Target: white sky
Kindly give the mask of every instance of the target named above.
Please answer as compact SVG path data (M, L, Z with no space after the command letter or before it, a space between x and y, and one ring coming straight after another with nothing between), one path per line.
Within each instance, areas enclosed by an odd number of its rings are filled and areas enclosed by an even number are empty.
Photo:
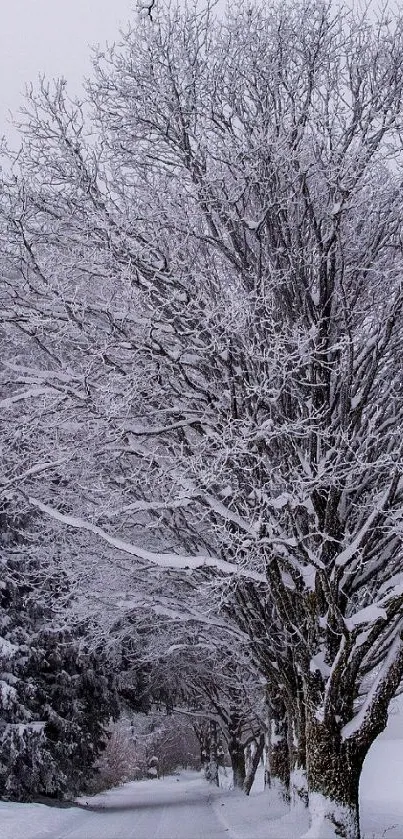
M110 43L119 38L119 28L124 27L129 18L137 15L136 0L0 0L1 7L0 24L0 139L4 134L14 146L18 141L18 136L12 126L9 112L16 114L22 103L26 83L37 81L39 74L44 74L49 78L64 76L68 82L68 90L71 95L80 95L82 78L91 73L90 56L90 45ZM343 0L348 5L354 5L361 0ZM399 7L399 0L390 0L391 6ZM371 0L375 7L383 0Z
M80 95L82 78L90 73L90 45L110 43L118 38L119 28L124 27L129 18L136 13L135 0L2 0L0 22L0 137L4 135L13 142L17 136L10 123L9 111L16 113L21 104L26 82L35 82L42 73L51 78L63 76L67 79L69 92Z

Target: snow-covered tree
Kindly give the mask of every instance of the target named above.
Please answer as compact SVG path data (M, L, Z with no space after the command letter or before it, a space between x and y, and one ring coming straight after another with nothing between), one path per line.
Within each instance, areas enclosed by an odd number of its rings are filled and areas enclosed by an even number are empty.
M217 749L219 742L225 744L233 772L233 785L249 793L263 749L266 718L264 685L258 669L251 662L248 647L248 637L238 632L236 626L218 619L213 604L204 604L206 610L191 614L189 600L182 586L182 593L176 590L176 602L183 604L175 610L165 607L155 599L152 608L138 608L130 618L113 628L117 648L126 640L125 670L118 679L119 692L132 708L138 709L142 693L149 706L193 720L201 748L202 762L209 778L218 783ZM246 748L252 746L254 760L246 761ZM165 603L167 599L169 577L165 581ZM139 676L143 683L143 691L139 690ZM199 608L203 605L198 591ZM131 700L132 689L135 697L135 704Z
M21 517L3 502L0 523L0 796L24 800L40 794L57 797L70 796L85 788L91 777L96 759L106 744L106 728L112 714L116 714L117 706L112 674L101 651L90 651L83 626L70 627L66 603L71 596L65 571L58 562L57 547L44 543L44 530L36 534L35 517ZM45 549L48 555L47 560L42 557Z
M386 722L388 705L403 675L401 547L402 471L402 378L401 105L403 89L403 28L401 18L386 14L377 19L310 0L269 9L233 4L225 19L216 22L212 13L171 10L124 35L122 46L96 57L94 81L88 87L95 134L88 134L79 105L68 101L62 83L30 95L20 153L4 204L3 229L9 257L18 270L5 284L4 326L36 351L35 364L17 356L3 372L13 389L5 407L13 424L35 412L37 440L52 454L52 462L36 459L31 437L16 489L36 509L79 532L84 530L129 556L142 572L156 564L192 570L203 564L228 577L228 598L236 587L264 591L268 669L275 680L294 740L299 740L299 775L305 762L313 829L352 839L359 837L358 784L364 756ZM237 599L240 625L253 633L255 613ZM63 457L63 487L53 473ZM57 434L46 419L57 415Z

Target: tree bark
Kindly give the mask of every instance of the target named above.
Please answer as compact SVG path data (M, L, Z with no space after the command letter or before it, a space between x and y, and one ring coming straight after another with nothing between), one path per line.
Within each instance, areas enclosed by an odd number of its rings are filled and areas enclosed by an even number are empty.
M311 718L307 722L307 767L311 826L305 838L324 835L341 839L360 839L359 800L359 781L365 752L357 750L350 741L342 741L340 727Z
M208 765L209 761L209 757L205 742L200 747L200 759L201 769L204 773L206 775Z
M271 704L270 740L269 749L270 785L276 789L284 800L288 802L290 799L290 756L288 726L288 721L285 707L282 701L277 700Z
M241 720L239 714L232 714L228 728L229 733L228 748L233 775L233 784L234 788L243 789L246 776L245 753L244 746L240 738L241 724Z
M217 725L215 721L211 721L209 729L209 761L206 773L206 778L218 787L219 785L218 761L217 748Z
M302 696L299 696L293 706L290 702L288 709L289 744L291 759L290 786L290 794L291 802L295 805L302 801L305 806L308 807L308 784L306 766L306 721L305 704Z
M207 780L208 780L208 772L210 753L210 745L209 726L204 722L200 724L193 723L193 729L199 743L200 753L200 768Z
M270 760L270 751L271 747L270 742L271 735L270 730L270 720L265 734L264 751L264 787L271 788Z
M228 749L230 757L233 776L233 788L244 789L244 786L246 778L246 773L244 749L241 743L232 741L229 745Z
M259 739L256 744L256 747L253 753L247 770L246 775L243 786L243 789L246 795L249 795L251 789L256 775L256 772L263 754L263 752L265 741L265 737L262 733Z

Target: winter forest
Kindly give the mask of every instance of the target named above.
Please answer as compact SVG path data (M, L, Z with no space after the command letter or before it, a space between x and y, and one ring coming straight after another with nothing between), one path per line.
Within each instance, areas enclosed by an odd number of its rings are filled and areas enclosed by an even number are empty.
M165 5L162 0L136 17L115 46L96 51L83 102L70 97L67 83L44 80L27 92L17 153L3 147L0 194L0 566L0 798L7 800L69 799L95 790L108 753L124 762L123 720L151 745L128 773L111 774L109 784L163 772L157 742L171 738L174 754L165 771L179 764L202 768L212 787L218 784L220 763L228 766L234 788L249 795L258 766L264 761L266 786L288 805L309 812L308 838L360 839L359 781L366 754L387 723L389 705L401 688L403 676L402 449L403 389L403 238L403 19L393 12L356 11L320 0L290 0L281 4L232 2L224 13L212 5Z

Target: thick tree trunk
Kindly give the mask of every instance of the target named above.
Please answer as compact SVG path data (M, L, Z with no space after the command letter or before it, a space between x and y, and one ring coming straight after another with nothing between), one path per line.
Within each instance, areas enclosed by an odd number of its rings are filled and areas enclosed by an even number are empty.
M235 713L232 714L228 728L229 733L228 748L233 775L233 784L234 788L243 789L245 781L246 775L245 755L244 746L241 740L241 719L239 715Z
M290 797L293 805L297 805L302 801L305 806L308 807L308 784L306 766L306 723L305 704L301 695L292 707L290 704L288 715L289 723L289 735L291 762L290 785Z
M200 768L207 780L208 779L210 756L210 731L209 726L205 723L198 724L194 723L193 729L199 742L200 754Z
M269 756L270 774L270 785L277 790L281 797L288 802L290 798L290 757L289 740L288 721L285 706L281 701L272 704L271 714Z
M217 725L215 721L211 721L209 729L209 761L206 772L206 779L217 786L219 786L218 758L217 751Z
M228 744L228 750L231 761L232 774L234 789L243 789L246 777L245 754L243 745L234 737L232 737Z
M359 810L359 781L365 753L357 751L349 741L343 741L339 726L322 723L316 719L307 720L307 764L310 814L311 818L311 826L305 838L324 836L340 839L360 839Z
M205 743L203 743L200 747L200 756L201 772L202 770L206 776L206 773L209 761L209 757L207 748Z
M245 780L243 785L243 789L246 795L249 795L251 789L256 775L256 772L263 754L265 739L264 734L262 734L257 742L249 763L247 768Z
M235 749L229 748L229 751L233 776L233 784L234 788L243 789L246 777L246 773L244 752L242 747Z
M301 801L306 808L309 802L308 787L308 781L305 763L298 762L296 761L292 769L290 777L290 798L293 805L298 805Z

